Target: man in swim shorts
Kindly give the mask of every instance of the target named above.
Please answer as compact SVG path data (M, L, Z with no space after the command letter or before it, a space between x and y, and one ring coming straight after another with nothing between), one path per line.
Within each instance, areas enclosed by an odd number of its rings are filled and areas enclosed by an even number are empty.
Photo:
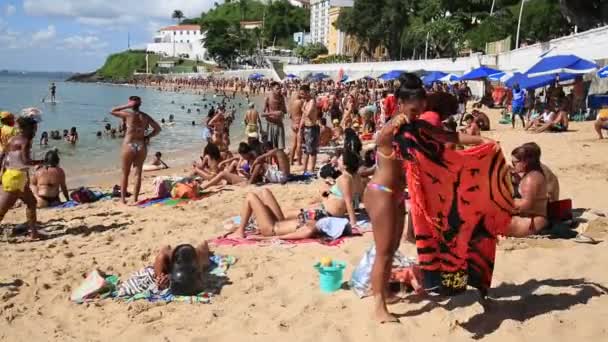
M291 100L289 104L289 113L292 124L291 126L293 135L292 140L292 144L290 152L290 162L294 166L296 159L300 165L302 161L301 142L298 132L302 115L302 107L303 103L301 97L300 99L299 93L295 93Z
M287 112L284 98L281 91L281 85L277 82L272 82L270 86L272 90L271 94L266 98L264 108L264 114L262 115L267 121L267 132L269 140L274 148L285 149L285 129L283 123L283 119L286 112Z
M264 179L269 183L280 184L285 184L288 180L290 173L290 163L287 155L282 149L273 149L269 142L266 142L264 147L265 153L257 157L252 165L252 170L257 173L252 173L252 177L257 178L258 174L263 174ZM256 168L258 164L262 164L262 168Z
M138 203L139 194L141 186L141 180L144 162L147 156L147 148L151 138L159 134L161 130L160 125L146 113L140 111L141 99L137 96L130 96L128 104L113 108L111 114L123 120L127 126L122 148L122 170L123 172L121 184L121 200L126 205L126 195L131 168L135 168L136 180L134 195L134 203ZM152 132L145 134L148 127L152 127ZM131 108L130 112L123 111Z
M318 112L315 100L311 95L309 85L302 85L300 89L300 97L304 100L303 109L303 117L301 121L299 131L302 141L302 150L304 154L304 174L308 173L309 166L308 162L311 161L310 171L314 173L319 144L320 132L320 128L318 124Z

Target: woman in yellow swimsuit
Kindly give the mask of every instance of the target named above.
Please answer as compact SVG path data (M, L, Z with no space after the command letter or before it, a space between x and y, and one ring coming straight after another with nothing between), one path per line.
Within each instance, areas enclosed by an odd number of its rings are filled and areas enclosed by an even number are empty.
M6 169L2 176L2 186L4 191L0 195L0 223L3 220L5 215L14 205L19 198L26 204L26 215L30 232L30 238L34 239L39 238L36 227L36 213L37 201L29 185L29 179L28 168L31 166L41 165L43 160L31 160L31 152L32 142L35 136L37 128L37 122L34 118L28 117L21 117L16 121L19 128L19 133L10 139L5 147L6 154L5 163Z

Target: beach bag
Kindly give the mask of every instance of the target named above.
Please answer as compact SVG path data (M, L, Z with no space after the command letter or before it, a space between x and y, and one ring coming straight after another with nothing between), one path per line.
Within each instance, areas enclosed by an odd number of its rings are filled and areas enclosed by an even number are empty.
M556 201L548 203L548 217L550 222L557 223L565 221L573 220L572 203L572 199L566 199L564 200Z
M153 183L155 189L154 190L154 197L157 198L164 198L171 197L172 181L168 179L160 177L156 177Z
M364 253L358 265L353 272L351 277L350 286L356 294L361 298L371 295L371 273L376 253L375 245L372 244ZM416 263L415 258L404 257L399 251L396 252L393 258L392 268L405 268L413 266Z
M198 184L194 184L176 183L171 192L171 197L175 199L189 199L193 200L198 198Z
M71 293L70 298L71 301L81 304L99 296L103 293L109 293L113 291L118 279L114 276L106 278L97 270L93 270L88 275L84 281Z
M90 190L83 187L82 187L70 193L70 198L74 201L82 204L87 203L91 203L97 201L97 197L94 192Z

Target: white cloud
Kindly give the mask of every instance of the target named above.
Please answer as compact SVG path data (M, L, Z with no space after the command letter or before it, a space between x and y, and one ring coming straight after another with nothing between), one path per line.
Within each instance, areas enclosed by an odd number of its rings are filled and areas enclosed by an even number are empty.
M54 25L49 25L47 28L36 32L32 34L32 42L35 43L43 43L48 42L56 37L56 30Z
M0 45L8 49L16 49L21 47L23 43L23 40L18 39L19 33L11 30L7 27L6 23L0 18Z
M108 43L100 40L97 36L90 35L88 36L75 35L65 38L63 41L63 48L73 50L83 50L83 52L93 52L101 50L108 46Z
M16 12L16 6L12 4L7 4L5 8L5 14L7 17L10 16L14 15Z
M150 0L143 1L139 0L57 0L24 0L23 5L25 11L28 15L66 17L75 18L81 23L89 25L107 25L126 21L130 23L148 18L152 18L170 20L172 12L177 9L181 10L187 17L199 17L201 12L213 7L215 1L222 3L221 0Z

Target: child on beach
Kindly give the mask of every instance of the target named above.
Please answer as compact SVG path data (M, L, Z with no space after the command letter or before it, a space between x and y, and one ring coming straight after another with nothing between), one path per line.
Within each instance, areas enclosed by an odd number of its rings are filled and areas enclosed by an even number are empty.
M160 152L156 152L155 155L154 160L149 164L144 165L143 167L143 171L155 171L164 169L168 169L170 167L161 159L162 157L162 153Z

